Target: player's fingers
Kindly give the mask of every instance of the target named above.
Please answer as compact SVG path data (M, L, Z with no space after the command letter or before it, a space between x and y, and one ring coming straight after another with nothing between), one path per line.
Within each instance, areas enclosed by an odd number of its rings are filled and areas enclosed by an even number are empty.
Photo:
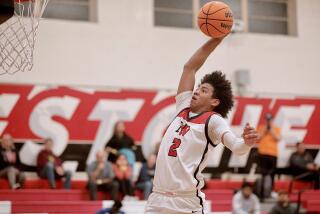
M253 134L258 134L258 132L252 127L246 127L243 132L242 137L245 138L245 136Z
M253 130L255 130L255 128L251 126L248 126L248 129Z
M242 137L245 138L245 136L249 134L249 132L244 130L243 134L242 132Z
M254 130L248 130L244 132L243 135L243 136L253 134L259 134Z
M245 127L244 131L247 132L248 131L255 130L253 127L249 126L247 127Z
M248 134L244 135L244 138L249 140L250 139L259 139L259 134L255 133L250 133L252 134Z
M247 134L258 134L258 132L256 130L252 129L253 130L248 130Z
M246 127L243 131L244 134L246 134L251 131L254 130Z

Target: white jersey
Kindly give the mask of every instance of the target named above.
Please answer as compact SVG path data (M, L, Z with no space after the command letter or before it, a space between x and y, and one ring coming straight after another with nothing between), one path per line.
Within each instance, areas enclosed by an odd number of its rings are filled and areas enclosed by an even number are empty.
M203 176L201 172L207 164L208 155L215 145L208 137L208 123L210 118L215 112L205 112L201 114L190 116L190 108L188 108L190 101L188 106L180 111L168 127L162 139L157 159L154 183L154 188L159 191L179 193L184 192L189 192L192 194L199 196L199 190L203 187L204 183ZM178 100L178 94L177 99L177 104L179 104L178 109L181 105Z
M176 98L177 115L168 127L162 139L157 160L154 181L154 192L182 195L192 195L199 198L199 206L203 206L204 194L200 191L204 184L204 179L202 173L203 169L207 166L207 160L215 146L223 140L226 141L225 134L230 132L231 142L236 139L223 118L214 112L205 112L196 115L191 112L189 107L192 96L192 91L180 93ZM228 144L227 147L236 150L242 150L241 153L248 151L249 147L244 144L242 141L229 144L229 140L227 140Z

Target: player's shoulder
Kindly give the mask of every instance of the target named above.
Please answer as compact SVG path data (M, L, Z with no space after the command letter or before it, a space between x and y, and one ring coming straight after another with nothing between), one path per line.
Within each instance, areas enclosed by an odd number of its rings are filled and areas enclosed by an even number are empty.
M221 116L220 114L214 112L210 118L210 123L227 123L226 119Z

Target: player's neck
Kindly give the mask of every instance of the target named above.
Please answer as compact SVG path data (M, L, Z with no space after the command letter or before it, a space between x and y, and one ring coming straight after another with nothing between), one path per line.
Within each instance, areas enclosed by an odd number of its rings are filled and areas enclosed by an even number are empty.
M205 112L212 111L214 110L210 107L206 106L202 106L197 108L196 107L190 108L190 110L192 113L199 114Z

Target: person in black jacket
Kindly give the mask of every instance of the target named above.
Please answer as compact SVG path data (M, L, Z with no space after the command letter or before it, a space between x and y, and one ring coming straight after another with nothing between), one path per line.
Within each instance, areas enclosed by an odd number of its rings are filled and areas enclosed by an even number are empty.
M292 171L294 176L298 176L301 177L301 180L309 181L313 181L314 183L314 187L315 189L319 189L320 185L320 176L319 167L314 161L313 157L307 152L305 150L304 144L300 143L296 144L297 151L292 154L290 158L290 166L293 170Z
M125 155L128 162L132 168L135 162L135 155L134 151L135 147L134 141L125 131L125 126L124 122L120 121L119 121L115 124L114 128L114 132L113 135L109 141L107 142L105 150L109 155L108 156L108 160L114 163L119 155L121 154Z
M22 187L23 183L24 183L25 177L24 173L19 170L18 165L18 155L15 149L12 136L9 134L4 134L2 138L0 149L0 177L7 177L10 185L11 189L16 189ZM18 178L18 182L16 182L16 178Z

